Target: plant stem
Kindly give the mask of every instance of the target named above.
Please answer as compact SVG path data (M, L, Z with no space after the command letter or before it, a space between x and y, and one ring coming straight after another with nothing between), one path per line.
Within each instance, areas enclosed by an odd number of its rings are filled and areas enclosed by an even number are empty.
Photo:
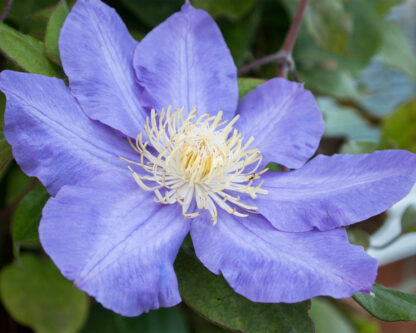
M308 0L301 0L298 8L289 30L286 36L281 50L285 52L288 56L291 60L293 49L297 36L303 17L306 6L307 6ZM278 76L286 78L288 69L288 67L286 64L282 64L278 63ZM292 63L293 65L293 60Z
M245 65L238 70L238 75L240 75L250 71L251 70L259 66L273 62L278 61L286 61L288 55L284 53L279 51L279 52L266 56L255 61L249 64Z
M0 15L0 21L4 21L7 16L9 13L13 3L13 0L8 0Z
M282 48L278 52L264 57L244 66L238 70L238 75L240 75L250 71L255 68L272 62L278 62L278 73L280 77L286 77L288 70L295 81L299 81L297 74L295 70L295 66L292 57L292 53L299 29L304 13L308 0L301 0L298 8L294 18L287 34L284 41Z

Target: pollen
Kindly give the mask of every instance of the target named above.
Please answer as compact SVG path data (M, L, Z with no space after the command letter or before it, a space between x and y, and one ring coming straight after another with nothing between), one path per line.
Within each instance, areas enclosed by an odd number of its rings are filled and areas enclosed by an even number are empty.
M202 210L208 210L214 225L217 221L217 207L231 214L241 217L245 217L256 211L257 207L245 204L243 198L248 195L254 199L260 194L268 194L265 190L261 189L262 183L260 177L267 169L257 171L261 165L262 157L258 149L248 149L255 138L249 138L245 143L241 133L232 127L238 120L238 114L229 122L222 120L221 110L214 116L205 114L197 118L197 110L195 106L184 118L184 108L173 110L170 106L165 112L163 108L159 114L153 109L144 126L144 133L139 133L135 141L128 138L130 145L139 154L137 162L120 157L136 167L129 167L136 182L143 190L154 192L154 201L164 204L181 204L184 217L191 218L199 216Z

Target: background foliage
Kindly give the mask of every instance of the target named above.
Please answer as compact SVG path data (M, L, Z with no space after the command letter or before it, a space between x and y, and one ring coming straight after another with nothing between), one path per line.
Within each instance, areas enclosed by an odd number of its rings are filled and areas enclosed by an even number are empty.
M178 256L175 267L184 304L173 308L157 310L136 318L124 318L104 309L62 277L54 265L43 253L39 243L37 228L48 194L39 182L23 174L13 160L10 148L0 130L0 296L2 304L0 315L0 332L26 332L30 329L40 333L57 332L224 332L229 330L248 332L312 332L323 333L331 332L366 333L381 332L380 325L356 304L362 305L373 316L385 321L416 320L416 296L376 285L371 295L355 294L356 303L320 298L297 304L257 304L235 294L222 279L207 271L195 258L190 240L186 240ZM414 20L416 0L311 0L307 9L293 54L300 81L315 94L326 121L326 132L318 152L328 154L340 152L353 154L371 152L377 149L402 148L416 152L416 29ZM65 78L60 63L58 46L59 31L74 1L40 0L15 0L4 22L0 22L0 69L10 69ZM299 2L294 0L192 0L193 5L206 10L217 20L238 67L279 50ZM139 40L153 27L181 7L183 0L107 0L108 5L116 8L134 37ZM240 98L266 79L276 76L276 63L254 69L239 79ZM382 216L348 229L350 241L369 248L368 234L382 225L384 220ZM402 233L416 232L416 202L403 213ZM0 94L0 111L4 112L5 98ZM7 0L0 0L0 11L6 6ZM0 124L3 129L3 115Z

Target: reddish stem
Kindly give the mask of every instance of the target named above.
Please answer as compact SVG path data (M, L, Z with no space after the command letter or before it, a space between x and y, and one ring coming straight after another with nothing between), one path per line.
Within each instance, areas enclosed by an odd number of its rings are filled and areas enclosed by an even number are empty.
M244 66L238 70L238 75L240 75L250 71L256 67L261 66L265 64L273 62L277 62L278 69L278 73L280 77L286 77L288 68L290 72L292 77L295 81L299 81L297 74L295 70L292 55L293 48L296 40L299 29L304 13L308 0L301 0L298 8L292 23L286 36L282 48L278 52L264 57L256 60L253 62Z
M3 10L0 15L0 21L4 21L4 20L7 16L10 11L11 8L13 3L13 0L8 0L8 1L5 6Z
M286 36L281 50L287 54L289 59L291 58L292 52L303 17L306 6L307 6L308 0L301 0L298 8L289 30ZM287 74L287 65L278 63L278 76L286 78Z
M280 61L278 62L286 61L287 55L281 52L277 52L279 53L272 54L256 60L253 62L246 65L245 65L238 70L238 75L241 75L259 66L273 62Z

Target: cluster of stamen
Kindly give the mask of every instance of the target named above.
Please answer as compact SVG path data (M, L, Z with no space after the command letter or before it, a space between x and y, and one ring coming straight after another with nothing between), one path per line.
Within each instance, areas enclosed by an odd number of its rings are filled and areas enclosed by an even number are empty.
M166 112L163 108L159 114L153 109L146 122L145 129L146 139L141 132L134 142L128 137L130 145L140 156L139 161L133 161L122 158L128 162L141 167L146 173L137 173L129 166L135 180L143 190L155 192L155 201L165 204L179 203L182 207L183 215L189 218L193 218L199 215L199 211L203 209L208 210L215 225L217 218L217 206L234 215L244 217L250 212L256 211L257 207L247 205L241 202L239 194L247 194L254 198L260 193L267 195L267 191L261 189L262 181L256 181L266 170L256 172L261 163L262 157L258 149L247 149L254 139L250 138L243 144L242 134L232 127L238 119L238 115L229 122L222 120L222 111L215 116L205 114L196 119L196 106L192 109L186 119L183 114L183 108L173 111L170 106Z

